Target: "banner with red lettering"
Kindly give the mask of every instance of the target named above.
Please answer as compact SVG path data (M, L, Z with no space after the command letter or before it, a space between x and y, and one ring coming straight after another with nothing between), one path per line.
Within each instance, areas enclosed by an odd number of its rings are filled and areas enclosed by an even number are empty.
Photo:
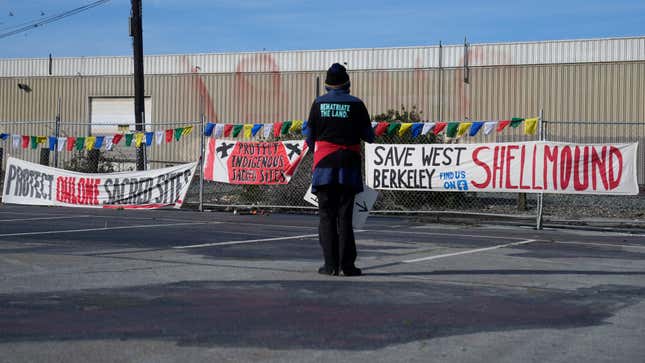
M43 166L10 157L7 162L2 199L2 203L36 205L102 208L151 209L169 206L180 209L197 166L196 162L160 169L144 171L97 174L81 173Z
M209 139L205 149L204 179L232 184L243 184L266 185L288 184L308 150L307 146L303 140L272 142L247 142Z
M398 190L492 192L553 193L583 194L634 195L639 193L637 178L637 153L638 143L622 144L576 144L552 142L533 141L529 142L478 144L366 144L365 175L367 185L375 189Z

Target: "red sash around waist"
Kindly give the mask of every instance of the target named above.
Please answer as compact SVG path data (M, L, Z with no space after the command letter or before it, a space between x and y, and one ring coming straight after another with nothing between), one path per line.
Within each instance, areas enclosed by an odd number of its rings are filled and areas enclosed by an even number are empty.
M315 169L319 162L326 157L331 154L338 151L343 150L349 150L359 154L361 149L360 144L350 145L342 145L329 142L325 141L316 141L315 144L314 157L313 168Z

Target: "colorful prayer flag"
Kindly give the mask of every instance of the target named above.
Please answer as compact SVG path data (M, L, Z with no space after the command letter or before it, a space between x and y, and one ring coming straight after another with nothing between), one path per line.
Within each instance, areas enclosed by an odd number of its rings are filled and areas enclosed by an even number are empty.
M461 137L462 136L468 131L472 124L472 122L462 122L458 124L457 137Z
M213 135L216 138L222 137L224 130L224 124L216 124L215 127Z
M172 142L173 136L174 134L174 130L172 129L169 129L165 130L165 139L166 143L168 143ZM116 145L116 142L115 143Z
M281 131L281 135L285 135L288 134L292 124L292 121L285 121L282 126Z
M251 131L252 136L255 137L256 135L263 126L262 124L254 124Z
M398 135L401 137L412 127L412 123L401 123L398 131Z
M302 130L302 134L306 136L308 136L309 131L308 126L308 121L306 120L303 121Z
M527 135L535 135L535 134L537 130L538 118L529 118L524 120L524 134Z
M289 132L294 133L302 132L303 121L301 120L293 120L291 126L289 130Z
M56 148L57 141L57 137L55 136L49 136L49 149L50 151L54 151Z
M389 125L388 122L379 122L376 127L375 130L375 135L378 136L382 136L386 132Z
M517 128L524 120L523 118L517 118L515 117L511 119L511 124L509 125L513 128Z
M282 128L283 122L277 122L273 124L273 133L275 138L279 138L280 137Z
M68 151L72 151L74 149L76 142L76 138L74 137L68 137L67 142L66 150Z
M122 134L115 134L112 141L114 145L118 145L119 143L122 139L124 135Z
M156 131L155 134L155 140L157 145L161 145L164 139L164 131L162 130L160 131Z
M112 149L114 144L113 142L116 136L117 135L109 135L105 136L104 144L105 146L105 150L109 151L110 150Z
M22 136L20 135L14 135L16 134L12 135L12 147L14 148L18 148L20 145L21 140Z
M106 136L97 136L96 139L94 146L95 147L93 148L100 149L103 144L105 137Z
M185 127L182 129L182 133L181 136L188 136L193 132L194 128L194 126L192 125L190 126Z
M57 140L56 145L57 143L57 149L60 153L61 150L62 152L65 147L67 141L67 137L58 137Z
M174 137L175 141L179 141L182 135L183 135L184 129L183 127L179 127L174 129Z
M243 126L243 137L247 139L250 139L252 135L252 131L253 125L251 124L246 124L244 125Z
M233 125L229 124L225 124L223 134L224 137L230 137L231 133L233 129Z
M390 136L394 135L398 130L400 128L401 124L397 122L393 122L389 124L387 130L387 135Z
M146 146L151 146L152 144L153 139L154 135L154 132L146 132L145 135L145 140Z
M478 133L482 126L483 126L484 122L480 121L475 121L477 122L473 122L470 128L469 132L469 136L474 137Z
M426 122L428 123L424 123L423 126L422 130L421 135L425 135L434 129L435 125L435 123L433 122Z
M132 144L133 136L135 136L131 133L127 133L129 134L125 134L125 145L126 147L130 147Z
M485 135L489 135L496 127L497 125L497 121L489 121L484 123L484 133Z
M453 138L457 135L458 130L460 122L449 122L447 126L446 133L446 137Z
M233 126L232 137L238 137L243 128L243 125L235 125Z
M412 137L414 138L418 137L421 133L424 124L420 122L413 124L411 134L412 132Z
M512 122L509 120L502 120L498 122L497 127L497 132L500 132L510 124Z
M264 138L267 139L271 136L271 132L273 131L273 123L268 123L263 126L264 128L263 133L264 131Z
M210 137L212 134L215 127L215 124L210 122L208 122L205 127L204 131L204 135L208 137Z
M96 137L94 136L89 136L85 138L85 145L84 145L87 150L92 150L96 141Z
M434 127L433 132L436 136L437 135L447 127L447 123L445 122L437 122Z
M85 145L85 137L78 137L77 139L76 137L75 148L77 151L81 151Z
M136 133L135 136L135 146L138 148L142 145L145 135L144 133Z

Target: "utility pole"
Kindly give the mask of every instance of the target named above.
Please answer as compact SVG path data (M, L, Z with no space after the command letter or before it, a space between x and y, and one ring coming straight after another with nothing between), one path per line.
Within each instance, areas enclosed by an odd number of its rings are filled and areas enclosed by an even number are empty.
M134 111L135 109L135 128L137 132L145 132L144 82L143 46L142 27L142 4L141 0L131 0L130 35L133 39L134 82L135 100ZM137 148L137 170L145 170L146 165L145 160L145 146L142 145Z

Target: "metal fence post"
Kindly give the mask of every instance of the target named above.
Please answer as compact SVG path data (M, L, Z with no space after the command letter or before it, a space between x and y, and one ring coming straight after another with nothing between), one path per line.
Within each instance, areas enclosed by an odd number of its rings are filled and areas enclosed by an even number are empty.
M544 193L538 193L537 205L536 228L538 230L543 230L543 201ZM538 123L538 129L539 141L544 141L545 137L544 136L544 128L543 113L543 109L540 109Z
M199 173L200 177L199 188L199 211L203 212L203 202L204 180L203 172L204 168L204 157L205 139L204 128L205 124L204 105L204 99L203 94L200 99L200 153L199 165L200 169Z
M438 63L439 73L439 80L438 84L437 101L438 109L437 116L437 120L442 121L443 119L442 111L443 91L443 50L442 41L439 41L439 53L438 57L439 57Z
M4 191L4 148L0 146L0 191ZM0 205L2 202L2 197L4 193L5 192L0 192Z
M55 136L57 141L56 141L58 144L58 139L60 135L61 110L61 97L59 97L58 100L57 110L57 114L55 120ZM57 144L54 150L54 167L58 169L58 146Z

